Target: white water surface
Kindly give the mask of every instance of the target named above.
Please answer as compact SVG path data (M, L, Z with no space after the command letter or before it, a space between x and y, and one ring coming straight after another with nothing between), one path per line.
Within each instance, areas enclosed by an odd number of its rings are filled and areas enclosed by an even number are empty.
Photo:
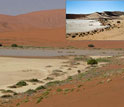
M91 31L96 29L105 28L108 26L102 26L100 22L96 20L89 20L75 19L66 19L66 33L71 33L86 32Z

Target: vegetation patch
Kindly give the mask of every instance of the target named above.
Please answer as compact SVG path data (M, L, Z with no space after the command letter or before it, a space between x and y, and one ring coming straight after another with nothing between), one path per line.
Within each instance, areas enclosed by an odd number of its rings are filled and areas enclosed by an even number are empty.
M79 84L81 85L78 85L78 88L80 88L84 85Z
M67 88L63 90L64 92L64 94L70 93L70 92L74 91L74 88L71 89Z
M36 79L31 79L26 81L30 82L40 82L40 80Z
M97 58L96 61L99 62L108 62L111 61L107 58Z
M77 56L73 59L79 61L85 60L84 59L84 57L80 56Z
M60 70L53 70L53 72L60 72L60 73L64 71Z
M36 92L35 90L31 89L30 89L25 92L25 93L30 95Z
M41 97L39 97L36 103L38 103L36 104L40 103L43 99L42 95Z
M7 94L9 95L4 95L0 97L2 98L11 98L13 96L11 95Z
M87 64L92 65L98 64L98 61L95 59L92 58L88 60L87 63Z
M67 81L71 81L73 79L72 76L69 76L67 79Z
M61 83L61 81L52 81L54 82L49 82L45 85L48 86L53 86Z
M53 80L55 78L49 77L48 77L43 80Z
M44 86L40 86L38 87L34 90L39 90L46 89L46 87Z
M2 93L16 93L14 91L10 90L6 90L2 89L4 90L0 90Z
M19 81L18 83L12 86L9 86L9 88L17 88L29 85L24 81Z
M0 42L0 47L2 47L3 46Z
M89 44L88 47L96 47L92 44Z
M64 91L60 88L59 88L55 91L60 92Z
M12 44L11 47L18 47L18 45L16 44Z
M17 103L16 106L20 106L20 103Z
M28 85L25 81L20 81L15 85L18 87L20 87Z

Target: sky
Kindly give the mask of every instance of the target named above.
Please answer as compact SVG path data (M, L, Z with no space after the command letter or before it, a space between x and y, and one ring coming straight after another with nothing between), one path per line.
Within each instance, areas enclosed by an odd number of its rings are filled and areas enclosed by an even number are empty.
M72 0L67 0L66 3L66 13L69 14L69 13L76 14L87 14L96 12L111 11L124 11L124 1L116 1L118 0L114 1L96 1L98 0L94 1L86 1Z
M65 0L0 0L0 14L15 15L28 13L34 11L44 10L55 9L64 9L65 7Z

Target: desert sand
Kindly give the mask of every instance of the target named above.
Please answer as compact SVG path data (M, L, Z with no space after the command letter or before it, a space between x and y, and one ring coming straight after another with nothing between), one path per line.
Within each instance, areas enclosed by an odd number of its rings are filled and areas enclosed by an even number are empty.
M70 76L75 75L79 72L76 71L81 70L83 72L84 72L87 66L86 62L79 62L81 61L77 62L81 64L77 65L71 65L71 61L72 59L56 59L50 58L44 59L24 58L18 58L4 57L0 57L0 64L1 62L0 69L0 89L11 90L18 93L27 91L29 89L34 89L41 85L45 85L48 82L53 81L60 80L60 81L65 79ZM28 82L29 85L25 86L26 87L16 88L10 88L7 86L11 86L22 80L29 80L31 79L37 79L43 82L41 83L36 83L34 86L32 83ZM62 71L59 76L51 75L53 74L55 70L60 70ZM51 80L43 80L49 77L54 78ZM2 95L1 93L0 95ZM69 70L70 69L72 70Z
M47 107L66 107L70 106L72 107L76 107L76 106L80 107L84 106L89 107L93 106L91 107L123 107L123 96L124 92L123 91L124 87L123 85L124 79L122 79L122 78L124 74L115 78L111 78L113 79L112 82L109 83L105 82L105 83L100 85L96 85L99 81L100 80L95 80L90 82L86 84L82 87L81 87L79 92L77 92L75 91L66 95L62 94L62 93L51 96L46 99L39 104L36 104L36 101L31 99L34 99L32 98L29 100L33 101L30 101L26 103L23 103L19 106L22 107L26 107L30 105L30 107L35 107L33 106L40 107L42 106ZM59 88L70 88L74 86L72 85L68 84L70 85L66 85L62 87ZM19 100L15 100L15 102L13 102L13 106L15 104L18 104ZM85 90L84 88L85 86Z
M0 69L0 74L1 72L0 79L0 90L11 90L17 93L21 93L26 91L30 89L35 89L39 86L44 85L49 82L54 81L61 81L66 79L70 76L72 76L78 74L78 70L82 71L80 72L85 72L90 65L89 64L88 66L86 61L77 61L73 59L76 57L72 56L67 56L69 57L61 58L23 58L5 57L0 57L0 64L1 62ZM36 83L34 84L30 82L26 82L29 84L27 86L16 88L11 88L8 86L12 86L18 82L23 80L26 81L31 79L37 79L41 81L40 83ZM93 58L105 58L110 56L90 56ZM105 64L107 64L102 62L97 65L100 66ZM6 94L1 92L0 95L0 96ZM48 78L53 78L51 79L46 79Z
M26 106L35 107L42 107L40 106L49 107L67 107L69 106L74 107L79 106L77 107L82 107L82 105L88 107L113 107L123 107L123 103L124 85L123 86L124 78L124 71L123 73L124 67L124 58L123 56L119 56L117 57L113 57L111 61L113 62L111 63L106 64L103 66L101 66L95 69L95 71L91 69L91 71L90 72L84 72L83 75L82 79L74 79L72 82L70 79L70 82L65 84L57 85L47 88L52 90L42 90L30 96L22 96L18 98L14 98L13 100L8 103L3 103L2 106L5 107L13 106L14 107L18 106L23 107L28 107ZM42 99L42 95L46 96ZM85 75L85 73L87 74L88 73L90 75ZM83 81L83 79L86 79L86 81ZM56 90L60 89L59 90L59 91ZM72 58L71 56L70 59ZM94 76L96 77L91 77ZM38 103L36 102L39 101ZM60 90L61 88L61 92Z

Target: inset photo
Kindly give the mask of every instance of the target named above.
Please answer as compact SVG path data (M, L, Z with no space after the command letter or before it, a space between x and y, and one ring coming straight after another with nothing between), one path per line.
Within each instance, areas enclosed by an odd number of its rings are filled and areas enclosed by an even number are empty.
M70 40L124 40L124 1L86 1L71 0L67 0L66 3L66 38Z

